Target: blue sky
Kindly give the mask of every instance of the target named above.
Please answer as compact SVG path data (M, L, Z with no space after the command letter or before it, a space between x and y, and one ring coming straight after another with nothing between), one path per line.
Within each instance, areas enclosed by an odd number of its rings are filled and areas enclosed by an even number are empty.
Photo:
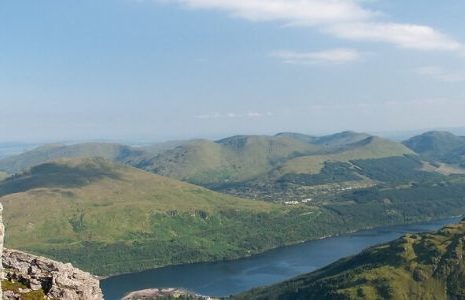
M161 140L194 137L219 137L234 134L265 134L283 131L295 131L316 134L347 130L375 132L465 126L465 40L464 1L448 0L203 0L4 0L0 5L0 141L76 140L80 139Z

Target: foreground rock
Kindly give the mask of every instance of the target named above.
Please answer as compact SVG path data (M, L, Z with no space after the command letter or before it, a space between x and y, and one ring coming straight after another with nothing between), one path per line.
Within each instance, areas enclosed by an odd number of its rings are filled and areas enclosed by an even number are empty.
M25 294L33 292L40 291L47 297L54 299L81 300L99 300L103 299L103 295L99 285L99 280L92 275L75 268L70 264L66 264L41 257L36 256L15 250L4 249L3 254L3 258L4 276L8 284L19 283L24 287L7 291L3 294L4 299L21 299L21 294Z
M4 233L3 214L3 207L1 203L0 204L0 280L3 279L3 275L2 258L3 249L4 239ZM0 287L0 299L3 299L1 284Z
M195 300L213 300L215 299L207 296L198 295L191 293L185 290L179 289L170 288L168 289L148 289L132 292L123 298L122 300L146 300L171 298L178 299L176 298Z

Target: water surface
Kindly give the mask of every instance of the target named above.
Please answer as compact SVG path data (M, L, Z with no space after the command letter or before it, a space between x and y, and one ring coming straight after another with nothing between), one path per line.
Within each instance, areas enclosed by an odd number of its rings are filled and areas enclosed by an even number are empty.
M437 230L445 225L457 222L461 219L457 217L420 224L392 226L360 231L355 233L313 241L277 249L255 256L238 260L225 262L193 264L167 267L140 272L116 276L100 281L106 300L119 299L129 292L149 288L175 287L184 288L201 294L215 296L225 296L238 293L259 286L267 285L288 279L303 273L310 272L329 264L343 257L353 255L370 246L393 240L406 233L413 233Z

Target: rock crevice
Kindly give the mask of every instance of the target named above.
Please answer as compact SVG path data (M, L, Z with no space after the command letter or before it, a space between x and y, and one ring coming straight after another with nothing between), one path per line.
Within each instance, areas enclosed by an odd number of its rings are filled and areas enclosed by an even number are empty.
M75 268L70 263L66 264L48 259L43 257L39 257L16 250L4 249L3 254L3 264L5 276L7 280L18 282L26 286L32 290L43 290L45 295L51 298L58 299L81 300L99 300L103 299L103 295L99 285L99 280L95 277L88 273Z

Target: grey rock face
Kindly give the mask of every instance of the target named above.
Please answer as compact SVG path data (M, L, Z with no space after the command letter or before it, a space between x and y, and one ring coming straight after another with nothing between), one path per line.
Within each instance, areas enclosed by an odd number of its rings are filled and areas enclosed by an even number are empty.
M3 248L4 234L4 226L2 218L3 208L0 202L0 281L6 279L19 282L25 285L28 289L19 289L20 293L26 293L34 290L38 290L42 289L47 296L52 299L83 300L103 300L103 294L99 286L99 280L90 274L73 267L71 264L66 264L41 257L36 256L19 251L6 249ZM3 292L0 285L0 299L21 299L21 296L11 291Z
M103 300L103 295L99 285L99 280L95 277L88 273L75 268L70 264L66 264L45 258L32 255L20 251L14 250L4 249L3 256L3 264L6 278L10 280L14 280L22 283L32 290L36 290L43 289L47 296L54 299L85 300Z
M148 289L132 292L127 295L120 300L149 300L173 298L177 299L181 297L196 300L216 300L208 296L204 296L188 292L188 291L181 289L170 288L162 289L152 288L154 289Z

